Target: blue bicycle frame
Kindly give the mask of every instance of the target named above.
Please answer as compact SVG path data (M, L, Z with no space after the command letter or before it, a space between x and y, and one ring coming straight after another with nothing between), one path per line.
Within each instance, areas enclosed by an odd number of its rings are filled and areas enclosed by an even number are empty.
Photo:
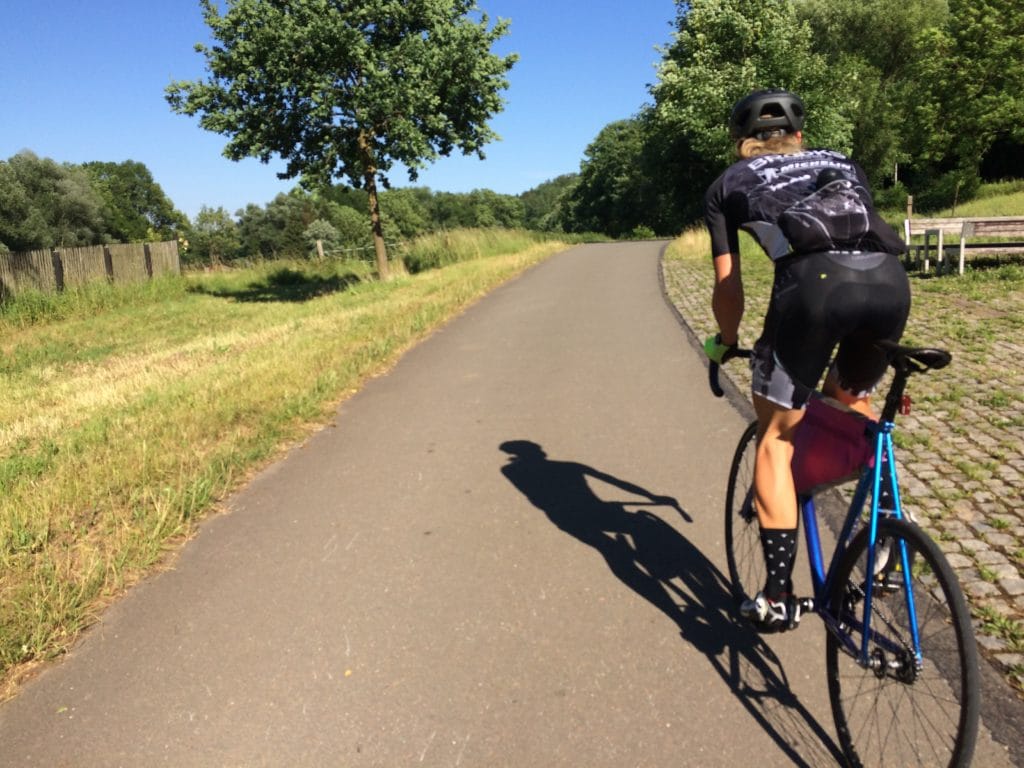
M864 470L859 481L827 572L825 568L813 495L801 496L799 500L807 544L814 595L814 608L822 617L828 629L858 661L864 668L870 665L868 651L870 639L896 653L906 650L901 643L892 642L871 629L871 611L874 589L876 546L878 538L879 504L884 474L894 501L894 509L885 513L898 520L903 519L892 439L894 424L890 421L872 422L869 428L874 447L874 466ZM857 529L869 490L871 494L863 621L842 608L839 615L834 615L828 600L833 591L837 568ZM916 665L920 665L922 658L916 609L911 584L910 564L905 542L900 538L899 555L901 559L904 591ZM846 626L860 631L861 639L859 648Z

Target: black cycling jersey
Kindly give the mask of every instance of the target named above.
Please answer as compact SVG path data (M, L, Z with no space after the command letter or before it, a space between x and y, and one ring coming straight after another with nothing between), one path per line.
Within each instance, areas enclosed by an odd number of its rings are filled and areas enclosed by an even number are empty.
M866 177L860 167L842 154L831 150L810 150L793 154L760 156L735 162L709 187L705 200L705 221L712 238L712 255L738 252L738 229L742 228L751 233L771 259L776 260L789 253L804 254L837 251L862 251L898 254L905 252L905 245L895 232L875 211Z

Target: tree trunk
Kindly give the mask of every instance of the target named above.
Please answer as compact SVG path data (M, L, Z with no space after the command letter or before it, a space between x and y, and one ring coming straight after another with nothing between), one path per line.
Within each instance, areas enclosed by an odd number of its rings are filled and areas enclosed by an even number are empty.
M368 196L371 222L371 226L379 278L383 280L390 279L386 247L383 235L376 181L376 166L366 133L361 131L359 138L359 147L363 160L364 179Z
M366 184L369 198L370 218L377 266L380 279L385 280L390 279L387 253L383 233L377 192L375 174L368 174Z

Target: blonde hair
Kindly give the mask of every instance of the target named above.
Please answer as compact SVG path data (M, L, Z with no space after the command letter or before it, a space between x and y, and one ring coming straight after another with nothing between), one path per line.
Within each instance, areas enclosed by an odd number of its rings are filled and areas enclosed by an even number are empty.
M739 140L736 145L736 152L740 159L747 159L761 155L774 154L793 154L801 151L803 147L802 136L798 133L788 133L762 140L752 137Z

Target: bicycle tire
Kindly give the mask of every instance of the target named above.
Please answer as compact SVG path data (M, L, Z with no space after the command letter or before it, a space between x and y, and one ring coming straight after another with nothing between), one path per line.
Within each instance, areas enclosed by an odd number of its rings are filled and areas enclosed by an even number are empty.
M750 424L743 433L737 446L730 469L726 498L725 521L725 540L731 592L736 605L756 594L764 585L766 572L760 540L760 530L752 502L757 424L756 420Z
M878 536L905 542L911 559L912 585L920 634L921 666L914 665L901 564L886 586L873 589L869 654L876 664L875 668L862 667L832 630L827 634L826 661L830 700L841 747L850 766L965 766L970 763L977 734L980 695L977 651L968 607L955 575L936 543L915 524L904 520L879 520ZM829 602L833 617L850 610L862 620L868 533L866 526L855 536L840 562ZM860 648L862 630L845 624L842 630ZM904 650L892 650L897 642Z

